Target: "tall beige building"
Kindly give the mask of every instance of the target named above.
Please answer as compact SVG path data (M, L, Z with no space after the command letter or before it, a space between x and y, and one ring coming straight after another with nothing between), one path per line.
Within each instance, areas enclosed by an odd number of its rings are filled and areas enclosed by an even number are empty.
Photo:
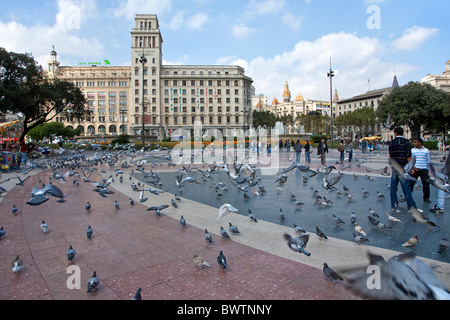
M446 63L446 68L442 74L443 75L428 75L422 79L422 83L428 83L439 89L443 90L450 93L450 61L449 59Z
M109 135L124 133L140 136L144 127L146 137L159 138L169 137L175 129L186 129L193 135L195 122L200 121L204 129L247 129L251 124L251 100L254 95L253 79L245 75L245 70L240 66L217 65L162 65L162 47L163 41L156 14L136 14L135 25L131 32L131 64L128 68L95 64L91 66L60 66L56 52L52 50L47 72L49 76L74 82L85 94L92 116L79 123L67 123L64 118L59 117L55 120L63 122L68 126L81 129L84 135L102 134Z

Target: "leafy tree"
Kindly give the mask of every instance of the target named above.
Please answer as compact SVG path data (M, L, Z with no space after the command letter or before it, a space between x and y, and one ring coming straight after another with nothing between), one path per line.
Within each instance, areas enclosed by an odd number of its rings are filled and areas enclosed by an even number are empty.
M0 48L0 112L17 114L23 122L23 131L19 140L23 141L25 136L32 129L39 125L53 120L56 116L65 117L68 121L81 120L90 113L85 104L85 99L80 89L71 82L58 80L47 79L44 77L42 68L34 59L30 54L15 53L6 51L4 48Z
M263 110L261 111L254 111L252 112L253 122L252 124L254 128L257 128L258 126L262 127L266 126L268 128L274 128L276 123L278 119L274 114L269 111L265 111Z
M432 130L437 128L440 124L441 129L449 127L448 117L450 116L448 97L438 89L429 84L417 82L410 82L406 85L395 89L381 100L376 113L379 119L384 122L390 114L393 123L397 126L407 125L409 128L413 137L420 137L422 132L422 127L427 128Z
M327 116L323 116L321 113L315 112L310 112L310 113L298 115L296 119L300 124L304 126L304 128L305 132L309 132L314 134L321 133L325 133L327 127L327 123L330 123L330 118L326 115Z
M50 138L52 135L61 136L64 138L71 138L75 136L81 134L80 129L76 129L74 130L64 126L64 124L60 122L50 122L41 124L28 131L28 136L37 141L41 140L44 138Z

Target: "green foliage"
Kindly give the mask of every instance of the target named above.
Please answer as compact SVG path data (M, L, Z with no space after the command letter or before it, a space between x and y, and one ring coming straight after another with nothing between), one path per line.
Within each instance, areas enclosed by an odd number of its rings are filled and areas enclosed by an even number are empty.
M116 143L120 145L128 144L130 141L130 136L128 135L120 135L110 143L115 145Z
M317 143L321 142L322 139L325 139L326 142L328 138L326 135L314 135L310 137L312 138L311 139L312 143Z
M64 138L71 138L75 136L80 134L80 129L74 130L64 126L64 124L60 122L50 122L42 124L35 127L28 132L29 137L36 141L40 141L44 138L50 138L52 135L61 136Z
M278 119L274 114L268 111L253 111L252 115L253 119L253 123L252 124L254 128L258 128L258 126L262 127L266 126L266 128L274 128L276 123Z
M85 99L83 94L80 89L71 82L58 80L44 79L42 69L31 55L11 52L6 51L4 48L0 48L0 112L6 113L10 112L21 116L23 123L24 129L20 138L21 141L29 131L39 125L50 121L57 116L64 117L69 121L80 120L89 114L89 112L85 104Z

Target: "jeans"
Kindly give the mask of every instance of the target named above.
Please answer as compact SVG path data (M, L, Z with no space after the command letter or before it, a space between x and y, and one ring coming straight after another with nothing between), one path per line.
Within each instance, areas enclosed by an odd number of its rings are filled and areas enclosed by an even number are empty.
M299 163L301 161L300 156L301 156L301 152L296 152L296 162Z
M340 162L344 162L345 156L344 155L344 151L340 151Z
M429 199L430 197L430 184L427 182L430 177L429 178L429 173L427 169L419 169L419 171L412 175L415 178L420 178L422 182L423 188L423 199ZM411 191L413 191L416 181L410 181L411 187Z
M311 163L310 152L311 151L305 151L305 160L307 163Z
M440 209L444 210L444 200L445 202L446 193L443 191L442 190L438 190L437 199L437 207Z
M349 151L349 160L347 161L351 162L352 161L352 157L353 153L352 151Z
M393 172L391 176L390 196L391 202L391 208L393 209L398 207L398 199L397 194L398 184L400 183L402 189L408 206L408 210L411 207L415 207L417 208L416 204L412 196L410 181L411 180L405 180L405 183L400 180L395 172Z

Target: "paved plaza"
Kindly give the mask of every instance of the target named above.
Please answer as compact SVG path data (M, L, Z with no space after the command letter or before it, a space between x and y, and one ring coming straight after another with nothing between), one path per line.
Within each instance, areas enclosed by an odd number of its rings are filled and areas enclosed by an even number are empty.
M71 183L75 175L62 184L53 177L52 182L67 196L62 204L54 196L39 206L27 205L32 189L46 183L53 174L52 170L33 169L27 174L12 172L2 174L1 181L20 176L24 186L16 185L18 179L11 179L1 185L9 191L0 197L0 224L6 233L0 240L0 299L49 300L130 300L138 288L142 288L142 300L352 300L359 299L347 291L343 282L332 283L323 276L322 267L324 263L335 269L347 266L367 264L367 251L383 255L386 259L408 250L398 242L390 248L380 247L369 243L358 244L351 240L330 236L325 240L320 240L311 229L306 229L310 236L307 248L311 257L291 251L282 236L285 232L295 235L292 225L272 222L262 218L256 223L247 218L246 210L217 220L218 208L181 196L177 209L169 204L175 193L164 192L157 195L147 192L148 201L140 203L140 193L130 187L131 183L142 183L137 177L136 167L122 169L123 183L114 168L105 163L96 165L90 177L91 182L98 182L113 175L114 180L108 188L115 193L102 197L89 182ZM419 241L417 251L419 258L432 268L436 276L446 287L450 288L450 253L436 254L438 244L426 240L436 234L448 235L449 206L442 215L433 217L442 224L438 230L430 230L419 224ZM363 155L357 152L353 158L365 160L364 165L358 166L354 160L348 169L336 164L336 171L348 176L357 175L362 178L347 187L356 189L367 184L363 179L368 174L381 178L378 171L387 165L387 153L379 152ZM143 166L144 172L175 173L182 166L170 167L165 163L155 167L148 163ZM224 240L219 234L220 225L227 229L229 221L238 226L241 233ZM86 293L87 283L95 270L100 281L99 289L91 294ZM71 270L79 270L81 288L71 288ZM23 267L17 274L12 272L11 263L18 254L23 261ZM201 269L193 263L195 253L211 264ZM226 257L228 268L222 269L215 261L221 250ZM168 204L168 208L162 210L160 216L147 210L150 206ZM66 252L71 244L77 253L72 261L67 261ZM422 199L416 198L418 205L429 215L428 209L435 204L423 204ZM405 232L408 237L399 239L406 241L410 235L405 229L394 227L385 233ZM338 158L338 152L331 150L327 160L332 165ZM283 152L280 156L281 168L292 164ZM213 240L209 245L203 238L205 228L212 234ZM319 159L313 155L311 169L320 168ZM40 226L42 220L47 221L49 233L42 232ZM86 238L86 230L89 225L93 231L92 239ZM365 219L367 206L361 199L360 204ZM434 153L432 161L439 165L440 154ZM384 190L385 204L389 208L389 193ZM432 253L426 257L419 254L423 248ZM399 217L406 222L412 219L407 213ZM182 215L188 224L182 227L179 220ZM348 216L343 216L347 223L346 228L352 228ZM368 237L378 232L367 227ZM436 189L432 187L432 201L436 201ZM84 210L87 201L93 206L89 211ZM10 212L14 204L18 209L17 215ZM291 180L297 177L294 172L289 174ZM120 208L114 208L114 200L119 203ZM130 205L129 198L134 199L134 205ZM136 153L136 160L143 155ZM146 187L156 188L153 184Z

